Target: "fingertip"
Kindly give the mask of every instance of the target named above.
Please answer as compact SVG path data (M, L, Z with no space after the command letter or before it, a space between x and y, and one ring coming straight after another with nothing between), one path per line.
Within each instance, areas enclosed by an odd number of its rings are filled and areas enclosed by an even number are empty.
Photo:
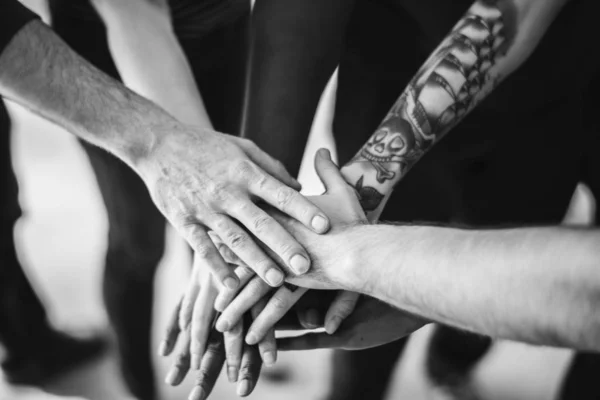
M219 318L215 326L216 330L222 333L229 330L230 326L230 325L229 321L221 317L222 318Z
M325 327L326 332L330 335L334 334L336 332L340 325L342 320L340 317L336 316L331 318L326 322Z
M165 383L168 385L172 386L176 386L179 372L178 368L172 368L168 373L166 377L165 378Z
M269 367L273 366L275 363L277 358L276 353L277 352L270 351L266 351L262 356L263 361L266 366Z
M310 263L309 259L302 254L296 254L292 256L289 263L292 270L298 275L304 274L308 271L310 267Z
M271 286L274 287L278 287L282 284L283 284L284 279L284 275L283 274L280 270L275 268L270 268L265 275L266 282Z
M239 280L236 276L230 275L225 278L222 283L227 289L232 290L236 290L239 286Z
M188 400L203 400L206 398L206 394L201 386L196 386L189 395Z
M158 349L158 354L163 357L167 356L169 352L169 348L168 344L166 340L165 340L161 342Z
M329 149L325 148L320 148L317 153L318 156L326 159L331 160L331 153Z
M249 379L244 379L238 384L237 391L237 395L243 397L248 396L250 393L252 388L252 384Z
M245 340L248 345L253 345L257 344L259 340L258 336L254 333L253 332L249 332L246 336Z
M311 226L316 233L322 234L327 232L329 228L329 220L325 215L321 214L316 214L318 215L314 216L311 222Z

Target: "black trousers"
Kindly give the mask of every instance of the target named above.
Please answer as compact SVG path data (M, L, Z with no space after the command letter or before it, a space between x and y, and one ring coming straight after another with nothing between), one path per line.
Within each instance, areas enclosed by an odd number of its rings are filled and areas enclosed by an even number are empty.
M143 400L154 400L156 395L150 349L154 275L165 248L165 220L153 203L142 180L122 162L107 152L81 141L95 173L109 219L108 247L106 255L103 292L107 312L116 333L124 378L132 394ZM207 30L175 25L179 40L187 56L209 115L216 130L233 134L238 134L242 107L246 60L247 36L250 2L234 20ZM35 295L14 255L13 226L20 214L17 196L17 182L10 164L9 131L10 125L5 109L0 108L0 137L2 141L2 213L2 264L0 270L0 340L12 351L19 351L36 342L29 339L27 332L36 332L32 327L44 323L45 315L43 307ZM52 0L50 6L53 28L75 51L104 72L118 80L119 76L109 51L104 24L86 2ZM191 19L202 18L197 15L186 15ZM176 23L186 22L180 15Z
M582 181L590 187L596 199L600 199L600 131L594 120L598 105L597 96L600 85L591 83L587 92L579 91L532 110L510 110L505 112L495 109L493 95L457 126L423 158L397 186L380 219L390 221L454 224L482 227L542 225L559 224L564 216L577 183ZM358 1L347 32L346 46L341 58L333 128L341 166L349 161L376 128L427 55L420 53L416 43L406 40L399 45L398 38L411 38L418 29L410 18L403 19L402 13L382 2ZM383 399L393 368L407 341L401 340L381 347L355 352L335 351L329 399ZM441 384L452 384L466 377L491 346L490 338L457 331L446 326L437 326L430 343L425 369L431 379ZM585 398L568 396L584 380L588 381L588 390L595 389L590 398L600 398L600 385L593 384L592 376L598 376L598 355L578 355L567 378L564 399ZM514 85L514 90L526 90L509 78L502 85ZM596 224L600 214L596 210Z

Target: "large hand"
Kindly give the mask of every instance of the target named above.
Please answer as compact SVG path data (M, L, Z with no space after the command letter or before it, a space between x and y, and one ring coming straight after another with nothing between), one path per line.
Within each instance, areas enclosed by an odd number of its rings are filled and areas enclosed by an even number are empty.
M333 334L321 332L317 333L307 333L300 336L278 339L278 348L282 350L307 350L325 348L332 348L348 350L359 350L383 345L399 339L410 334L424 326L428 322L421 318L406 313L378 300L363 295L356 308L350 317L343 321L339 329ZM299 330L305 327L298 327ZM289 325L286 330L290 329Z
M351 187L345 183L327 151L320 150L315 157L315 169L322 180L327 190L323 195L308 198L329 216L332 223L333 229L330 235L347 226L365 222L365 217L357 198ZM272 290L258 279L253 279L239 294L235 291L223 290L215 305L218 310L223 312L216 325L218 330L225 331L236 325L249 308ZM275 292L266 305L264 311L257 316L249 330L246 341L250 344L254 344L260 341L301 297L306 292L306 288L300 288L294 285L284 285ZM332 303L325 317L326 330L330 333L334 333L341 321L351 313L358 299L358 294L342 290L337 296ZM220 246L221 251L228 262L244 264L227 250ZM306 326L310 327L313 322L315 311L309 310L303 314ZM320 260L328 265L340 262L344 257L340 256L339 260L333 259L329 261ZM337 248L341 248L338 240Z
M277 286L283 282L284 275L273 260L255 243L250 234L239 225L237 221L275 253L282 264L298 274L306 272L310 265L309 256L300 244L275 220L254 203L258 200L264 201L319 233L327 232L329 224L326 215L292 188L299 189L298 185L287 173L281 164L260 150L250 141L210 131L193 128L181 129L177 125L172 132L165 132L164 136L151 146L147 156L137 164L136 168L146 183L157 206L194 249L198 258L212 271L219 283L233 288L239 285L237 277L224 261L208 236L207 231L212 230L251 268L270 285Z

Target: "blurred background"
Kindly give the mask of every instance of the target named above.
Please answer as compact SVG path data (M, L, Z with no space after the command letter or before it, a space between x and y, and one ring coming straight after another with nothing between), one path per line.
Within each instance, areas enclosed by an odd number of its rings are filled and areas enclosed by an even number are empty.
M29 277L45 300L53 322L59 327L78 330L109 329L101 298L101 283L103 256L106 245L107 221L97 186L86 156L72 135L46 122L17 106L9 104L13 125L14 164L19 178L24 215L17 229L19 252ZM479 367L476 374L477 385L486 399L552 399L571 356L571 351L536 347L501 341ZM0 373L0 400L41 400L58 399L120 400L128 398L118 370L115 352L111 350L104 357L62 378L43 389L12 387L5 382ZM277 366L269 369L250 397L256 399L319 399L326 390L329 360L327 351L280 354ZM168 316L180 294L188 272L189 256L183 243L170 230L168 234L168 248L156 280L155 320L153 332L156 349ZM423 347L430 330L425 328L413 336L401 364L396 366L394 382L388 394L388 399L426 399L428 391L421 372ZM323 96L313 127L300 178L307 194L319 193L320 188L312 167L312 156L320 146L332 147L330 127L335 75ZM575 193L566 222L576 224L588 224L594 203L585 187L580 186ZM178 389L161 385L162 400L187 399L192 380L188 379ZM227 383L222 375L211 397L216 400L237 398L234 386ZM156 356L157 378L161 382L169 365L169 361ZM41 0L23 1L37 11L43 12Z

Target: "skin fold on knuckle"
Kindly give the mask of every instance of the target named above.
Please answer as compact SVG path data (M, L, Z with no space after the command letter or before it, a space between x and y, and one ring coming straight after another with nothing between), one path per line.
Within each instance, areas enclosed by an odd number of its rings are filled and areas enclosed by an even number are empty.
M273 311L279 315L280 313L285 311L288 309L289 305L288 299L287 299L280 295L275 295L271 298L270 303L273 310Z
M282 186L277 189L276 198L278 208L283 209L287 209L290 205L296 198L298 195L298 193L292 189L286 186Z

